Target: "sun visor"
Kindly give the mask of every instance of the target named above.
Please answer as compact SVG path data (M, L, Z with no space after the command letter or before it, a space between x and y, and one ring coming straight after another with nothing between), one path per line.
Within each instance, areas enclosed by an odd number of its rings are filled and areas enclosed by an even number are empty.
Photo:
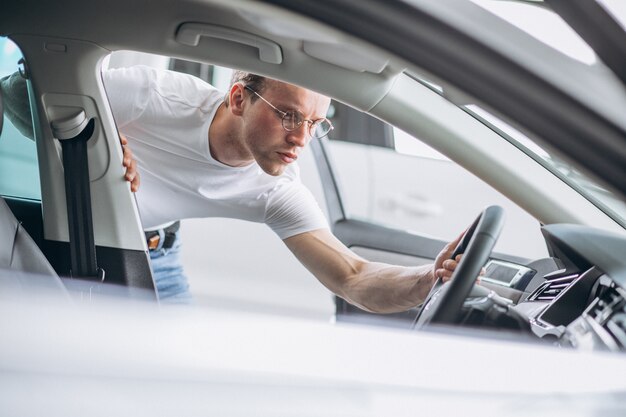
M304 39L316 39L321 42L325 42L332 43L337 41L341 36L320 23L313 23L309 20L302 17L279 9L263 7L259 3L255 9L237 10L237 13L250 24L270 34L286 38L299 40Z
M380 73L389 65L389 60L358 50L351 45L308 41L303 41L303 51L308 55L312 57L353 71L362 72Z
M381 74L390 62L387 58L375 55L369 50L355 48L352 42L343 42L345 35L335 32L324 26L307 21L302 23L299 17L288 14L282 14L278 11L258 10L247 10L238 12L247 22L270 34L294 40L302 41L302 49L304 53L313 58L356 72L368 72L376 74Z

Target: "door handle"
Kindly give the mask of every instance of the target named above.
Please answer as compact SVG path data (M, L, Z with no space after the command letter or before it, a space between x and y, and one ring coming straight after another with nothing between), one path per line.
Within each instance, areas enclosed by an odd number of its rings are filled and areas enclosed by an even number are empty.
M379 199L378 202L379 206L385 210L392 211L400 210L414 217L438 217L443 211L441 205L426 198L421 196L408 194L409 195L393 196Z

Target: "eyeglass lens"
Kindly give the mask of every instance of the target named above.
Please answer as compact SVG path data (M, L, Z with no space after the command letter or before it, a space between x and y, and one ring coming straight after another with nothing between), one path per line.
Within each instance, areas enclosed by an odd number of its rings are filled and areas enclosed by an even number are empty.
M303 124L305 120L303 116L300 112L296 111L288 111L284 113L282 120L283 126L286 130L290 131L294 130L298 128ZM311 123L307 121L308 125L308 131L311 137L322 137L329 133L331 129L330 122L324 119Z

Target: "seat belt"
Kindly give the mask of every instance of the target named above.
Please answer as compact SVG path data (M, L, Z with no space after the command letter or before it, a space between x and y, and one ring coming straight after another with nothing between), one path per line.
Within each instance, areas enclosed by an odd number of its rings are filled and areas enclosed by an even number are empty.
M96 278L100 281L104 281L105 272L97 266L96 251L93 229L88 157L87 152L87 143L94 133L96 120L87 118L84 110L80 110L77 114L51 123L54 135L61 143L62 148L69 236L71 268L70 273L72 277L87 278Z

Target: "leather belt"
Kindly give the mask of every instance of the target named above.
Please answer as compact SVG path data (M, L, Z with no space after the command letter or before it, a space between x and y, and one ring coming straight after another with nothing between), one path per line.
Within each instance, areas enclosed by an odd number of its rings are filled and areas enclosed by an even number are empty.
M172 247L175 242L176 238L176 233L180 227L180 221L176 221L168 227L161 229L149 231L145 231L145 235L147 243L148 249L151 250L168 249Z

